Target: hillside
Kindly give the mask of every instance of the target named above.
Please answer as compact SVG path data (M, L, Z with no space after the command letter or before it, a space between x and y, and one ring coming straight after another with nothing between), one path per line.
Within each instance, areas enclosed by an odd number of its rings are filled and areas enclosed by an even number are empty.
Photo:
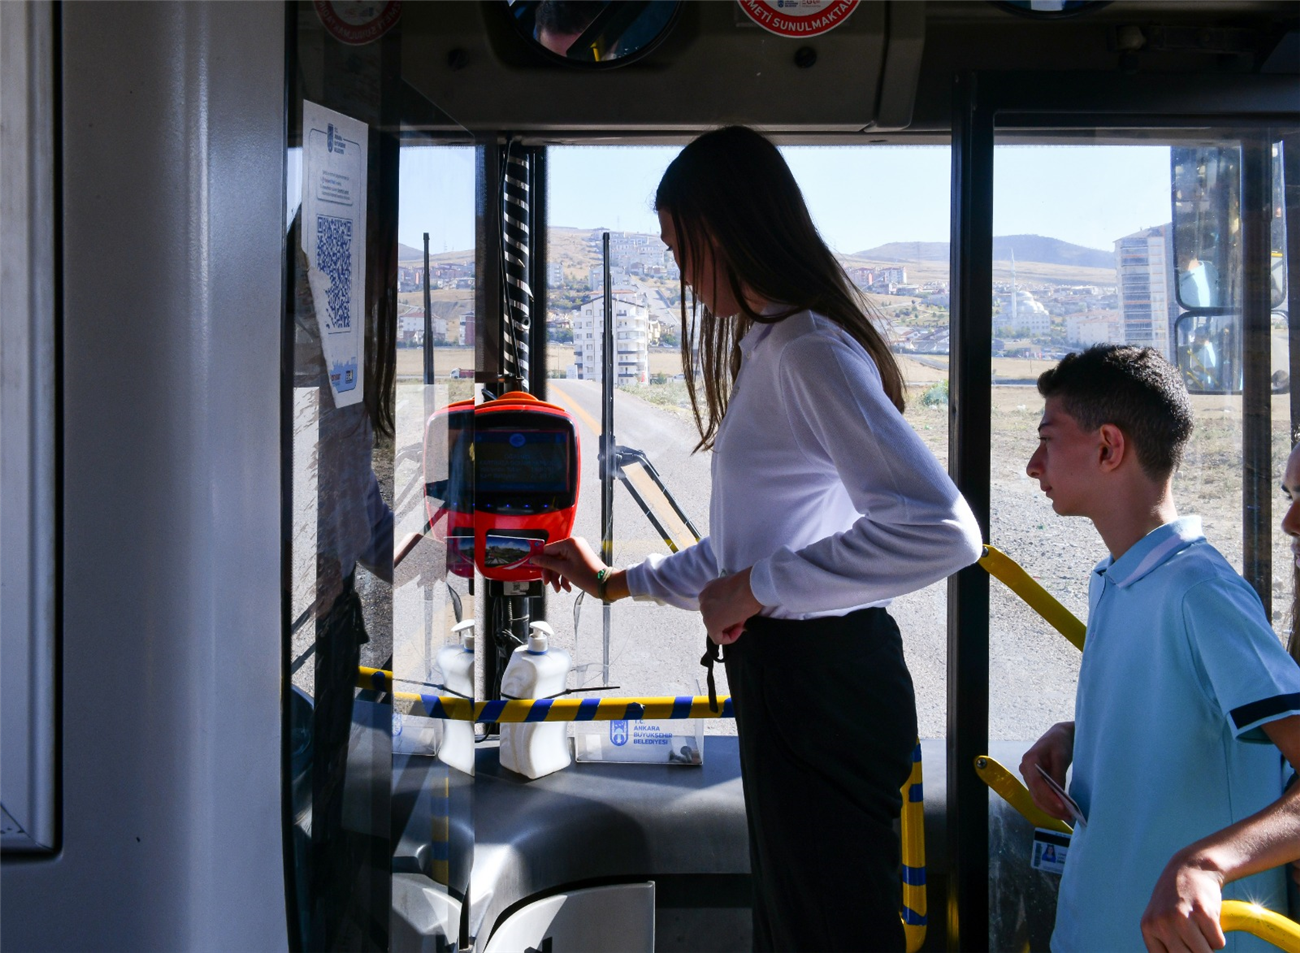
M1114 269L1114 255L1112 251L1093 249L1052 238L1034 235L994 236L993 258L998 261L1009 261L1013 254L1017 262L1030 262L1077 267ZM949 260L949 242L893 242L854 254L850 257L882 261L912 262Z
M471 262L474 258L474 251L470 249L434 253L431 249L430 258L431 263ZM422 248L417 248L398 242L398 262L408 266L423 266L424 253Z
M1017 276L1022 280L1066 284L1113 284L1115 279L1114 252L1088 248L1045 236L1017 235L994 237L994 280L1009 280L1013 251ZM948 242L892 242L869 249L839 257L846 267L900 264L907 266L909 282L948 281L949 247ZM589 268L600 263L599 239L600 229L553 227L548 230L548 261L560 264L567 281L585 283ZM474 254L472 249L431 254L432 263L472 262ZM406 265L422 265L423 250L399 243L399 260Z

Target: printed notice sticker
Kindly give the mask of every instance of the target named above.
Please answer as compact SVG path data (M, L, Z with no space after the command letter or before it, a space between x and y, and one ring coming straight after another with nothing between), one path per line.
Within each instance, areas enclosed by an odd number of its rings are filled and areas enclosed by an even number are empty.
M683 720L662 721L620 720L601 722L574 722L575 756L579 762L652 763L697 766L702 765L703 727L701 719Z
M367 124L305 100L303 112L302 249L308 263L308 280L320 329L322 348L336 408L361 402L364 394L364 335L365 245L367 163Z

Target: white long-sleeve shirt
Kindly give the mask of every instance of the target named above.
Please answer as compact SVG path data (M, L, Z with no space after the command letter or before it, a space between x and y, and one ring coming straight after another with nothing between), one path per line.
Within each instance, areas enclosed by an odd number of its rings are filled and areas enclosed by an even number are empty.
M863 607L885 605L896 596L924 587L978 560L981 552L980 533L972 512L945 472L885 394L876 363L848 333L825 317L804 311L771 325L755 325L741 342L742 365L728 408L716 437L712 463L711 536L669 557L654 555L626 571L632 596L697 610L699 592L714 578L751 567L750 585L766 616L797 619L843 614Z

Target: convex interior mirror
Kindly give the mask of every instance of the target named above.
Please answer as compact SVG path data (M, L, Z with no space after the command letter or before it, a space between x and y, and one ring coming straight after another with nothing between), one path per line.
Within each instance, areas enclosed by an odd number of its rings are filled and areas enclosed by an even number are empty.
M991 0L993 5L1012 13L1029 18L1040 19L1062 19L1094 12L1109 5L1110 0Z
M515 27L530 45L547 58L582 68L597 69L620 66L640 58L656 47L670 31L678 14L681 0L507 0Z

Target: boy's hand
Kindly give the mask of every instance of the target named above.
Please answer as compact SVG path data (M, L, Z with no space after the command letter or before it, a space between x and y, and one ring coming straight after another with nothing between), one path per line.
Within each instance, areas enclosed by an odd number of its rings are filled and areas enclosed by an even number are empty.
M1141 921L1143 939L1150 953L1183 953L1190 950L1199 953L1222 949L1227 943L1220 925L1221 894L1225 876L1203 855L1192 856L1185 850L1174 855L1161 875Z
M1053 726L1026 752L1020 765L1020 771L1035 804L1046 813L1063 821L1071 822L1073 818L1067 807L1045 782L1037 770L1038 765L1064 789L1066 772L1072 760L1074 737L1074 722L1063 722Z

